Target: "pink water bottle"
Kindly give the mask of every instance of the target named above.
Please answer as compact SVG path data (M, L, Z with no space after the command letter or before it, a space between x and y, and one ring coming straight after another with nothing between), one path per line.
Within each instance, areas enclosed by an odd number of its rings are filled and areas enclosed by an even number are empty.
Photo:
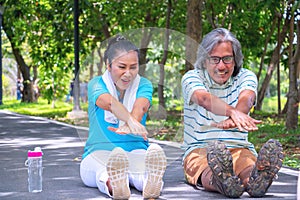
M25 164L28 166L28 188L29 192L37 193L42 191L42 155L43 155L42 151L40 147L36 147L34 150L34 151L29 150L28 153L28 158Z

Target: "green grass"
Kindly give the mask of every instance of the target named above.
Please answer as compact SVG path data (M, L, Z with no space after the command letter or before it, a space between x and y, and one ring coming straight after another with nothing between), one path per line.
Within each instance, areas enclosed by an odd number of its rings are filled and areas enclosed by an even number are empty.
M258 152L260 148L267 140L272 138L277 140L280 141L283 146L284 152L285 154L284 165L288 166L293 168L300 169L300 150L299 143L300 135L299 131L300 129L292 131L288 131L285 126L284 123L284 118L281 118L273 116L274 117L268 117L267 119L263 120L263 124L259 125L259 130L254 132L249 133L248 140L254 144L255 144L256 149Z
M254 132L249 133L249 141L255 145L257 152L260 148L269 138L277 139L282 143L285 155L284 165L297 169L300 169L300 147L299 143L300 137L300 128L295 131L287 131L284 125L285 121L285 117L279 117L275 114L264 112L255 112L251 114L255 119L260 119L264 122L259 126L259 130ZM182 109L180 109L180 102L175 102L171 110L164 110L157 106L157 100L155 100L151 109L156 113L160 113L162 115L149 114L147 122L147 127L150 137L160 140L165 140L179 142L183 142L183 126ZM40 98L38 103L20 103L20 101L9 99L4 99L3 104L0 108L14 112L27 115L39 116L61 121L68 123L77 125L88 126L87 120L75 121L66 118L67 112L72 111L73 107L73 104L62 101L57 101L55 104L55 108L52 108L52 104L48 104L47 101ZM264 106L266 110L272 110L268 107L271 106L276 114L274 107L274 99L266 99L270 102ZM81 108L86 111L87 109L87 104L82 104ZM161 112L157 112L158 109Z
M67 112L71 111L73 106L71 104L63 102L56 102L55 107L56 108L52 108L52 104L48 104L46 100L41 99L40 98L38 103L20 103L20 101L14 100L8 100L10 101L5 100L4 99L3 104L0 108L3 109L22 114L27 115L31 115L50 118L53 119L65 116Z
M278 113L278 102L277 97L271 97L269 98L265 97L263 101L262 109L263 111L267 111L269 113ZM286 99L287 100L285 97L281 97L281 101L280 104L281 102L280 106L281 104L281 109L283 109L286 103Z
M47 100L40 98L39 99L37 103L21 103L21 102L17 100L13 100L8 98L4 98L3 103L4 104L0 106L0 109L7 110L18 113L26 115L45 117L51 119L57 119L66 117L67 113L73 110L73 104L62 101L57 101L55 102L55 106L53 109L52 103L48 104ZM84 110L87 110L87 104L81 104L81 108Z

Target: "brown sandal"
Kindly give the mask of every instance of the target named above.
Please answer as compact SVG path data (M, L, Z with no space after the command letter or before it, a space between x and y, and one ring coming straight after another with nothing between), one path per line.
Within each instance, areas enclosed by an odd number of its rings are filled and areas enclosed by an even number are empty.
M263 145L258 155L258 157L254 168L251 173L249 181L247 187L247 191L251 197L263 197L272 183L274 178L277 178L277 174L281 167L284 158L282 146L279 141L271 139L270 139Z
M243 184L241 180L234 173L233 168L232 157L230 151L227 149L225 144L219 141L215 141L214 143L210 143L208 147L207 148L207 156L208 164L210 167L213 173L211 181L211 184L215 186L219 192L223 194L228 197L235 198L236 198L240 197L243 193L245 189Z

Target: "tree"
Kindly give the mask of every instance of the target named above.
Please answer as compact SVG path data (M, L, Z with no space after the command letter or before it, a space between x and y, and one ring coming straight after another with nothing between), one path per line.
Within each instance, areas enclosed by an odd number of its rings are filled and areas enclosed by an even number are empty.
M287 63L285 58L288 53L289 45L287 41L290 24L289 20L291 15L284 9L294 1L285 1L271 0L252 2L254 1L224 0L167 0L161 1L157 0L151 1L147 0L133 1L127 0L121 1L89 0L79 2L80 15L79 19L80 47L80 71L90 71L90 79L94 74L94 61L97 65L98 70L97 74L101 75L104 68L102 55L107 39L118 33L124 34L140 47L140 74L146 76L154 83L155 95L159 94L161 103L174 94L174 90L180 90L180 79L185 70L192 69L196 58L196 51L202 36L214 28L221 27L227 28L233 32L241 42L244 56L244 68L250 68L259 76L259 88L257 105L256 109L261 109L267 88L276 87L275 81L271 81L273 72L279 63L284 65L287 69L291 67L293 62L298 63L294 53L293 57L295 61ZM6 10L4 18L4 28L11 43L12 49L23 77L29 88L34 79L38 79L42 94L50 101L63 97L69 87L69 82L73 77L74 64L73 19L73 1L51 0L41 0L34 3L28 0L18 1L5 1ZM32 101L30 89L26 89L28 95L23 96L28 102ZM161 32L167 33L169 39L163 39ZM172 10L168 13L168 8L172 2ZM280 26L280 30L276 31L276 25ZM300 70L296 70L295 74L299 74ZM175 30L181 34L174 34Z
M12 50L13 55L14 55L23 78L23 92L22 101L25 102L32 102L36 101L33 91L33 87L30 75L30 68L26 63L24 57L22 56L21 45L23 41L24 43L23 35L24 37L24 32L23 32L26 28L25 23L26 25L26 19L22 18L23 15L25 11L20 8L21 5L15 6L14 6L8 3L13 3L8 1L4 3L5 7L5 16L3 19L3 23L2 25L5 32L11 44ZM19 25L17 28L15 24ZM17 18L18 20L15 19Z
M300 28L300 23L298 19L297 24L297 42L295 54L293 54L294 50L293 47L294 37L295 11L294 13L295 7L297 10L298 6L297 4L290 7L291 11L290 23L289 42L289 91L287 97L288 97L287 104L287 110L286 127L288 130L297 129L298 125L298 110L299 96L297 85L297 66L300 61Z
M277 56L281 54L279 53L282 46L288 30L289 24L290 11L288 10L287 10L285 18L281 17L283 20L284 18L284 23L280 33L280 36L278 37L278 41L276 46L272 54L272 56L270 62L268 66L266 75L264 79L261 87L258 93L258 98L256 108L257 110L261 110L263 102L263 101L267 88L269 85L270 79L271 81L273 71L275 70L281 57Z
M202 26L202 18L203 0L189 0L187 4L187 14L186 31L186 35L188 36L186 40L186 64L185 71L187 71L194 68L193 64L196 62L196 54L198 46L197 44L201 42L202 36L203 27Z
M38 72L43 74L39 78L39 82L42 94L47 98L49 102L57 98L61 98L67 91L70 77L68 72L72 70L72 54L73 50L72 41L73 35L72 21L72 4L62 1L51 1L45 0L34 3L27 0L14 2L10 1L5 1L5 24L4 29L10 41L14 55L19 66L24 82L24 89L23 102L31 102L35 101L32 85L33 85L33 78L31 69L35 68L39 68Z
M164 36L163 55L161 60L159 64L160 68L160 76L158 84L158 89L159 105L160 105L164 108L165 108L165 104L164 93L164 85L165 71L164 67L166 63L168 56L169 43L169 39L170 33L169 34L170 23L170 19L172 8L172 1L170 0L168 0L168 4L166 20L166 30Z

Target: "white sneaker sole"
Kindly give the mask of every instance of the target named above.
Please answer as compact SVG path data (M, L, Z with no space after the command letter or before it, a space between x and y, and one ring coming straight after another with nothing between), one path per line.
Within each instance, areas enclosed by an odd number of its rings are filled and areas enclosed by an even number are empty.
M111 153L107 163L107 172L109 176L110 180L110 183L112 187L113 199L129 199L130 197L130 191L128 183L128 176L129 164L128 157L124 150L118 147L111 152Z
M145 161L146 170L147 176L147 180L143 190L143 197L147 199L152 198L158 198L160 195L163 184L163 176L165 172L166 168L167 162L165 154L163 150L160 146L156 144L152 144L148 149L146 154Z

